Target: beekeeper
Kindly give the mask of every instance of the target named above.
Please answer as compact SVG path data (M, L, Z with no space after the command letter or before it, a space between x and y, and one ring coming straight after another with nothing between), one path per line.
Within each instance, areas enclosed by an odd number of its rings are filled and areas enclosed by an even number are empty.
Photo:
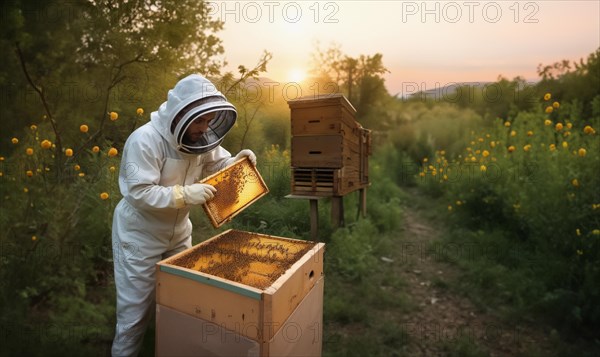
M213 186L196 182L245 156L255 165L256 157L251 150L242 150L234 157L220 145L227 133L235 123L237 116L235 108L216 88L211 82L202 76L194 74L179 81L168 93L168 98L151 117L151 121L133 132L125 142L119 176L119 185L123 198L115 208L112 231L117 323L112 349L112 356L134 356L139 352L148 323L155 308L155 264L161 260L191 247L192 225L188 217L191 206L203 204L215 195L216 190Z

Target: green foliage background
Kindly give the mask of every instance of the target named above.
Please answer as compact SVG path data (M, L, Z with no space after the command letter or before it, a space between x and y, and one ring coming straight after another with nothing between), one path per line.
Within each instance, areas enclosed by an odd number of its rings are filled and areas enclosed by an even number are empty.
M110 347L115 322L111 235L112 210L120 198L118 187L119 156L107 155L111 147L120 151L129 133L149 120L149 114L166 99L166 93L181 76L196 72L208 75L239 109L239 120L224 144L232 153L247 147L258 153L259 165L271 192L222 229L235 228L293 238L309 239L308 204L284 198L290 191L289 112L285 97L262 95L260 100L249 100L247 88L264 88L264 77L271 54L266 51L254 67L239 66L239 73L222 73L222 47L217 34L224 24L208 17L206 3L189 0L176 2L136 1L61 2L3 1L0 44L9 51L0 58L0 83L2 98L0 149L0 282L0 345L5 355L104 355ZM476 254L474 260L455 255L446 257L465 271L460 287L483 305L499 305L512 318L542 319L569 341L584 340L597 347L600 329L599 290L600 190L600 49L578 63L562 62L539 68L540 82L527 83L519 77L473 87L457 87L453 96L432 98L423 93L409 98L396 98L386 93L382 76L386 71L381 53L350 58L335 47L327 50L316 49L314 81L323 92L343 92L357 108L359 122L373 131L374 154L371 158L367 219L357 219L353 209L346 210L346 228L331 228L328 208L320 209L320 236L327 243L325 325L325 355L401 355L405 342L396 326L377 314L387 307L400 310L411 308L401 293L402 282L386 273L379 262L399 238L407 190L415 189L444 209L441 223L448 226L447 242L489 248L504 254ZM194 244L216 234L199 209L192 213ZM358 326L367 331L357 338L337 332L336 326ZM344 198L347 207L354 207L358 198L351 194ZM468 345L458 344L454 353L470 350ZM549 114L544 110L555 101L560 105ZM55 146L42 148L42 140L48 140ZM547 92L553 97L549 102L542 99ZM118 120L111 120L110 112L118 113ZM151 355L151 342L143 352ZM90 131L80 132L83 123Z

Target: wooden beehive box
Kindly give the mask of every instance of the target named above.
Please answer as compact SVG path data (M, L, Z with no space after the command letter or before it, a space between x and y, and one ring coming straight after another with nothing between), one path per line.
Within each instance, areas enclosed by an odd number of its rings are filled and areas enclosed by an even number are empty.
M170 347L184 342L191 349L196 344L196 354L205 349L214 349L214 356L227 355L220 352L228 350L226 339L217 340L210 336L216 333L233 336L246 342L250 349L256 349L252 355L266 356L279 354L286 349L293 348L299 351L308 350L320 355L321 347L320 340L301 338L292 346L281 339L285 329L289 325L292 317L306 326L313 326L314 333L321 333L323 282L323 264L324 244L235 230L228 230L157 264L157 351L167 351ZM184 326L189 326L190 331L183 337L177 337L168 331L172 321L179 321ZM311 304L303 303L310 297ZM199 331L205 334L190 335Z
M356 111L349 101L341 94L304 97L288 102L291 112L291 119L292 135L291 142L292 194L300 195L333 196L341 196L369 185L368 172L368 157L371 153L371 131L364 128L355 120Z

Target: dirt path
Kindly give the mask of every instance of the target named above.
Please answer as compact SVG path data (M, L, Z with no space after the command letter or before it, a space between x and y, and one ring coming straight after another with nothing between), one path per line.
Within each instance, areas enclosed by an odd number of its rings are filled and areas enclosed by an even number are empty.
M412 206L404 208L402 239L397 243L400 254L395 254L394 262L391 262L392 268L406 283L405 289L415 308L399 317L403 330L407 337L406 353L410 356L523 356L551 356L548 336L530 326L504 322L490 313L477 308L467 297L450 289L461 274L457 267L445 262L440 258L439 249L431 251L427 249L433 244L437 247L443 247L442 233L435 224L427 219L423 208Z

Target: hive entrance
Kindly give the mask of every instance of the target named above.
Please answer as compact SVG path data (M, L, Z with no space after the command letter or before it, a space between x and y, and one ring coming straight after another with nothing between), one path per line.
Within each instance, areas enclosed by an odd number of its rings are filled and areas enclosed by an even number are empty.
M242 209L267 193L268 189L262 178L256 169L247 158L237 162L233 165L219 172L204 179L200 182L212 185L217 189L217 193L214 198L202 206L210 219L212 224L217 228L241 211Z
M271 285L287 270L309 250L315 245L311 242L293 241L252 233L231 230L215 239L194 248L187 254L176 259L169 263L254 287L263 290Z

